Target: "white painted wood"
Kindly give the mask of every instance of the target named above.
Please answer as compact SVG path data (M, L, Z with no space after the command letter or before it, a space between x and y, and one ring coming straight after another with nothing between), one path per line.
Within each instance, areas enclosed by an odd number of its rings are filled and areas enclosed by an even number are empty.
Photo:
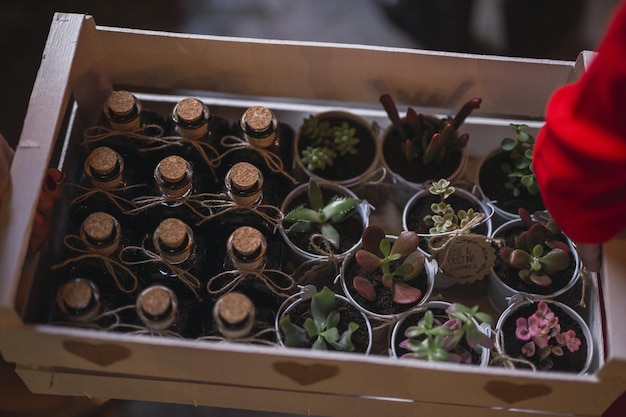
M572 62L528 59L516 59L488 56L352 45L261 40L167 33L102 27L100 34L112 81L116 83L163 89L195 89L255 96L290 97L317 100L348 101L377 104L381 93L391 93L399 103L425 107L458 108L469 98L480 97L484 99L481 111L485 113L542 118L547 99L556 86L565 83L574 66Z
M530 412L532 416L543 417L567 416L572 417L599 417L601 413L588 414L577 410L572 413L562 414L549 413L511 406L495 407L458 406L451 402L426 401L422 402L398 401L390 399L346 396L334 393L280 391L240 386L190 383L183 381L130 378L113 374L82 374L63 371L36 370L19 367L15 370L28 384L29 389L35 392L51 394L85 396L91 398L98 397L153 401L160 402L165 397L173 403L197 406L207 406L322 416L351 417L356 415L364 417L397 416L413 417L434 416L457 417L518 417ZM457 389L448 387L449 398L453 398ZM419 385L416 390L422 389L423 385ZM142 389L136 390L139 385Z

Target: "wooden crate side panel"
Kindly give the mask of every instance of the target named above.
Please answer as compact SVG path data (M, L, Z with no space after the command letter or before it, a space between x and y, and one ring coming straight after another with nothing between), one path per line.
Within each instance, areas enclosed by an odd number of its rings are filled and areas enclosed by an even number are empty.
M380 398L352 397L335 394L325 394L310 392L292 392L235 386L195 383L168 380L134 379L123 376L84 374L19 367L15 370L27 384L29 389L35 393L109 398L159 402L165 399L169 402L197 406L205 406L322 416L351 417L356 415L364 417L397 416L412 417L435 416L458 417L519 417L524 410L516 407L484 407L467 406L431 401L424 402L396 401ZM532 411L532 417L553 417L564 414L548 413ZM586 417L601 416L600 412L593 414L579 414L575 412L566 414L570 417Z
M610 376L621 379L621 384L626 384L626 320L626 304L624 300L626 293L626 256L626 238L618 237L603 245L603 269L600 276L603 302L605 309L606 343L607 365L601 371L601 375L608 377Z
M605 407L621 393L620 387L608 386L592 376L582 377L571 375L545 373L513 372L498 368L481 368L398 361L383 357L310 352L302 350L270 349L234 344L208 344L181 342L158 338L124 336L42 326L27 329L9 329L0 334L0 347L6 360L20 364L75 372L98 373L153 379L173 379L182 381L254 387L297 392L312 392L351 396L365 395L483 407L515 407L557 412L576 412L592 414ZM449 395L451 380L457 388L453 396ZM372 381L358 384L354 381Z
M44 50L40 67L37 74L26 115L22 132L11 167L11 188L2 209L0 229L0 269L3 273L0 279L0 323L19 323L18 313L15 309L15 297L27 251L28 242L39 194L43 180L70 96L70 76L75 58L76 47L79 43L85 17L81 15L55 14Z
M482 112L489 114L508 114L542 119L547 98L556 87L566 82L573 68L572 62L523 59L511 59L488 56L440 53L403 49L364 47L333 44L302 43L184 35L155 32L101 28L100 35L113 83L164 89L196 89L236 94L370 103L377 105L380 94L389 92L401 103L419 106L457 109L470 97L483 97Z

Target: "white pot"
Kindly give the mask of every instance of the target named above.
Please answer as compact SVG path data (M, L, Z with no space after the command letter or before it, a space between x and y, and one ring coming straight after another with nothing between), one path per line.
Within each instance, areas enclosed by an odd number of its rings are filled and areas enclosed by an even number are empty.
M424 305L424 310L412 313L403 317L394 324L390 342L390 357L399 358L399 356L396 347L401 341L404 336L401 332L402 327L407 320L414 320L415 325L427 310L441 309L446 310L452 303L445 301L431 301ZM487 366L489 363L491 350L487 348L481 348L481 359L479 365L482 366ZM491 336L492 329L487 323L479 324L474 320L475 325L487 336Z
M315 259L322 259L327 257L327 256L306 251L295 244L291 239L285 228L281 224L279 228L279 232L290 249L299 259L303 261ZM281 207L281 211L286 215L288 209L292 204L295 199L304 194L308 194L308 183L297 186L285 198ZM356 194L346 187L335 183L318 181L321 190L331 190L338 195L354 198L359 198ZM364 230L369 224L370 205L364 199L356 208L357 214L361 216L363 227ZM334 255L341 259L349 252L354 250L360 243L360 238L352 247L345 251Z
M356 301L348 287L346 279L354 277L347 277L347 267L354 259L357 250L361 248L361 243L356 250L350 252L344 259L341 266L341 271L339 276L342 289L345 295L350 301L354 305L362 312L369 317L385 320L396 320L406 314L406 311L404 312L393 314L383 314L376 312L370 310L361 305ZM425 258L425 268L427 280L426 289L423 293L421 299L415 304L410 307L412 309L424 305L429 299L433 289L435 274L437 267L436 262ZM397 236L388 235L385 237L393 243L397 238Z
M318 181L330 182L347 187L352 187L366 182L368 177L372 175L374 171L378 166L378 162L380 153L380 142L378 139L378 126L373 126L365 119L352 113L344 111L329 111L320 113L313 116L321 120L332 118L335 119L343 119L353 125L357 125L363 128L368 132L370 137L366 140L373 140L375 145L375 152L371 155L367 155L362 157L373 157L367 169L360 174L354 177L341 180L331 180L324 177L323 172L318 171L314 172L308 170L301 160L299 148L300 135L299 130L296 133L294 144L294 160L296 165L296 169L303 173L306 178L312 178ZM363 141L365 139L359 138Z
M474 227L485 225L487 229L485 236L490 236L492 231L492 222L493 208L470 192L457 187L453 195L459 196L479 207L481 212L485 214L484 219ZM413 206L421 199L433 196L428 189L423 189L414 194L405 205L402 214L402 224L403 230L410 230L407 217ZM447 288L453 286L455 283L443 278L441 273L438 272L435 277L435 288ZM443 237L453 235L454 231L450 232L434 234L426 233L418 233L421 239L429 239L435 237ZM429 252L420 248L423 253L429 257L432 257Z
M302 288L302 291L287 298L280 307L277 313L275 321L275 329L278 341L281 346L285 346L281 330L280 329L280 320L287 315L298 305L304 302L310 303L310 299L317 293L315 286L309 285ZM360 313L363 319L366 324L368 336L368 343L366 351L359 353L369 354L371 350L373 341L373 332L369 318L361 312ZM356 308L354 304L350 302L347 298L338 294L335 294L335 300L339 303L345 303L349 305L353 308Z
M577 312L567 305L556 300L544 299L544 300L554 312L553 306L558 307L562 312L575 320L582 330L583 336L586 341L587 351L585 364L579 374L584 374L588 373L594 357L594 341L589 326ZM518 296L513 299L508 307L501 314L496 324L496 339L495 337L496 350L505 354L509 354L506 349L506 341L502 335L502 330L508 319L516 313L519 309L531 304L535 304L538 300L525 299L521 296ZM565 356L570 352L565 348ZM526 359L522 354L521 359ZM515 322L511 324L515 327ZM561 329L564 331L570 329ZM582 335L576 335L579 337Z

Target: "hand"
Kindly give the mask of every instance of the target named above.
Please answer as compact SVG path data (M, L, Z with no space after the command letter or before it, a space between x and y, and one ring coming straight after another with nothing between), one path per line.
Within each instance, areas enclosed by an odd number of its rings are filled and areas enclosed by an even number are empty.
M52 219L55 201L61 197L61 185L66 176L66 174L54 168L49 168L46 173L40 194L29 243L29 247L31 251L35 252L39 251L49 237L52 227Z

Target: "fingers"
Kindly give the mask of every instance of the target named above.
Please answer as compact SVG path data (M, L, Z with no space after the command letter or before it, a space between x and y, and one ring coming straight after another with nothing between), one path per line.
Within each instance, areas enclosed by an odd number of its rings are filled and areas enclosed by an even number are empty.
M590 244L576 243L576 249L580 257L583 264L589 271L594 272L600 272L601 266L601 245L597 244Z
M11 162L13 158L14 153L13 149L9 146L4 137L0 133L0 203L2 202L7 191L10 183L10 168Z

